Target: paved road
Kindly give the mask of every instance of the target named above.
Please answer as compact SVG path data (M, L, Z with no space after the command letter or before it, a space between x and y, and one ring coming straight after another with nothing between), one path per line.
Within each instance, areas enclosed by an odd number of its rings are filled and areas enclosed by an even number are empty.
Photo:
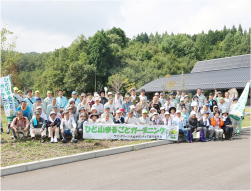
M213 142L204 143L198 142L190 144L191 143L170 144L137 151L130 152L87 160L28 172L6 176L1 178L1 188L4 190L10 189L15 190L54 190L65 190L100 189L104 190L121 189L157 190L158 189L166 190L170 189L174 190L178 189L187 190L208 190L212 189L217 190L227 190L231 189L235 190L250 189L250 131L244 131L241 136L233 141Z

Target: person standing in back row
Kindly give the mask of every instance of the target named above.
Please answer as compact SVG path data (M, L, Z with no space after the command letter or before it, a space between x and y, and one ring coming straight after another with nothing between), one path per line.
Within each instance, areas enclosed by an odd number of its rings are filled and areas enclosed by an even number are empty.
M63 114L63 112L67 105L67 98L63 96L63 90L59 89L61 90L58 90L58 96L60 96L56 98L56 104L59 105L60 109L58 112L61 112L59 113Z
M134 87L130 89L127 93L127 94L131 96L130 99L130 100L133 104L135 106L140 102L140 98L136 95L136 91ZM131 91L131 95L130 93Z

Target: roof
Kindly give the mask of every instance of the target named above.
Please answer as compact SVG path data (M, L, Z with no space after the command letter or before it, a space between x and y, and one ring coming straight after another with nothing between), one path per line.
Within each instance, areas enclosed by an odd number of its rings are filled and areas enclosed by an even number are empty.
M184 82L183 89L186 90L195 90L198 88L200 88L204 90L217 89L222 89L241 88L245 87L246 83L251 80L250 79L250 69L244 68L238 68L240 69L220 70L216 71L212 71L193 73L184 74L183 76ZM168 78L163 77L155 80L147 84L146 84L136 92L140 92L140 89L145 89L146 92L156 92L163 91L163 83L165 86L165 91L170 90L182 90L182 75L173 75ZM170 88L166 87L168 82L175 82L174 86Z
M215 59L203 61L200 61L196 63L191 73L201 72L208 71L223 70L227 69L242 68L250 67L250 54L245 54L247 55L242 55L230 57Z

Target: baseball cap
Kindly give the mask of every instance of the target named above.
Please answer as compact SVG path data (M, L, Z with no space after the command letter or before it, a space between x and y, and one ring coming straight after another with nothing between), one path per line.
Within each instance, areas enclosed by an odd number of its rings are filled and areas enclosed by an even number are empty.
M18 90L18 93L24 93L20 90Z
M159 95L158 91L157 93L156 91L155 95Z
M181 97L180 102L185 100L183 99L185 98L182 98Z
M203 104L206 106L209 106L209 104L207 103Z
M170 114L167 110L164 115L165 117L165 115L169 115Z
M36 90L35 93L40 93L40 91Z
M161 107L160 110L165 110L164 107Z
M16 87L14 87L13 90L18 90L18 88Z
M192 115L196 115L196 112L192 111L191 114Z
M175 95L173 93L169 93L169 95Z
M116 113L121 113L121 110L117 110Z
M47 94L51 94L53 92L51 91L47 91Z
M203 89L201 92L204 93Z
M128 113L133 113L133 111L131 110L129 110Z
M215 95L213 93L209 93L209 95Z
M147 110L145 109L143 109L142 112L142 114L147 114Z
M181 111L179 110L177 110L176 113L181 113Z
M209 112L208 111L204 111L204 114L209 114Z
M129 98L131 97L127 94L126 93L125 98Z
M80 107L79 110L79 111L84 110L85 112L85 108L84 107Z
M227 113L228 113L227 110L223 110L222 113L222 114Z
M222 94L222 92L220 91L218 91L218 94Z
M223 97L220 97L219 100L221 99L225 100L224 99Z
M233 101L238 100L238 98L233 98Z
M155 110L157 110L155 108L151 108L150 111Z
M161 91L160 95L164 95Z
M94 106L93 108L92 106L91 111L96 110L97 110Z
M77 94L77 92L75 91L73 91L72 94Z
M64 114L69 113L69 112L70 111L66 110L63 112Z
M159 115L156 111L155 113L154 111L153 116L158 115Z
M56 116L56 112L52 111L51 110L50 115L55 114Z
M103 109L107 110L105 109L110 109L110 107L109 108L108 106Z
M37 106L38 107L35 109L39 110L37 109L42 109L42 107L41 106Z
M41 98L37 98L36 101L37 102L41 102L43 100Z
M184 98L189 97L188 95L185 95Z
M120 94L120 92L115 93L118 94Z
M109 100L113 100L113 97L109 97Z
M112 92L108 92L108 95L112 95Z
M40 111L35 111L35 114L41 114Z
M219 108L217 107L219 106L215 105L214 104L213 108L217 108L215 107Z

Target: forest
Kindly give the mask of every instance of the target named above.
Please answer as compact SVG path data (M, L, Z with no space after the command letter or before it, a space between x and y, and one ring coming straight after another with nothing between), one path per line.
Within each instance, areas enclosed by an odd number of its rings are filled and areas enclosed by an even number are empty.
M96 32L94 35L87 38L82 34L75 39L69 47L63 47L52 52L40 53L33 52L27 53L14 53L18 55L14 61L9 59L11 51L2 50L1 63L2 70L1 75L12 74L14 85L23 90L31 89L38 90L45 96L48 89L55 92L61 88L69 98L73 89L79 93L95 92L95 76L96 78L96 90L100 91L106 86L111 90L115 91L120 90L123 94L129 88L133 86L139 88L145 84L163 76L190 72L197 61L240 55L250 53L250 31L243 30L240 24L238 28L233 25L231 29L224 26L222 30L209 30L206 34L203 30L201 33L192 35L186 34L168 34L167 32L160 34L157 32L153 34L142 33L135 36L131 39L127 37L125 31L119 28L114 27L108 31L101 30Z

